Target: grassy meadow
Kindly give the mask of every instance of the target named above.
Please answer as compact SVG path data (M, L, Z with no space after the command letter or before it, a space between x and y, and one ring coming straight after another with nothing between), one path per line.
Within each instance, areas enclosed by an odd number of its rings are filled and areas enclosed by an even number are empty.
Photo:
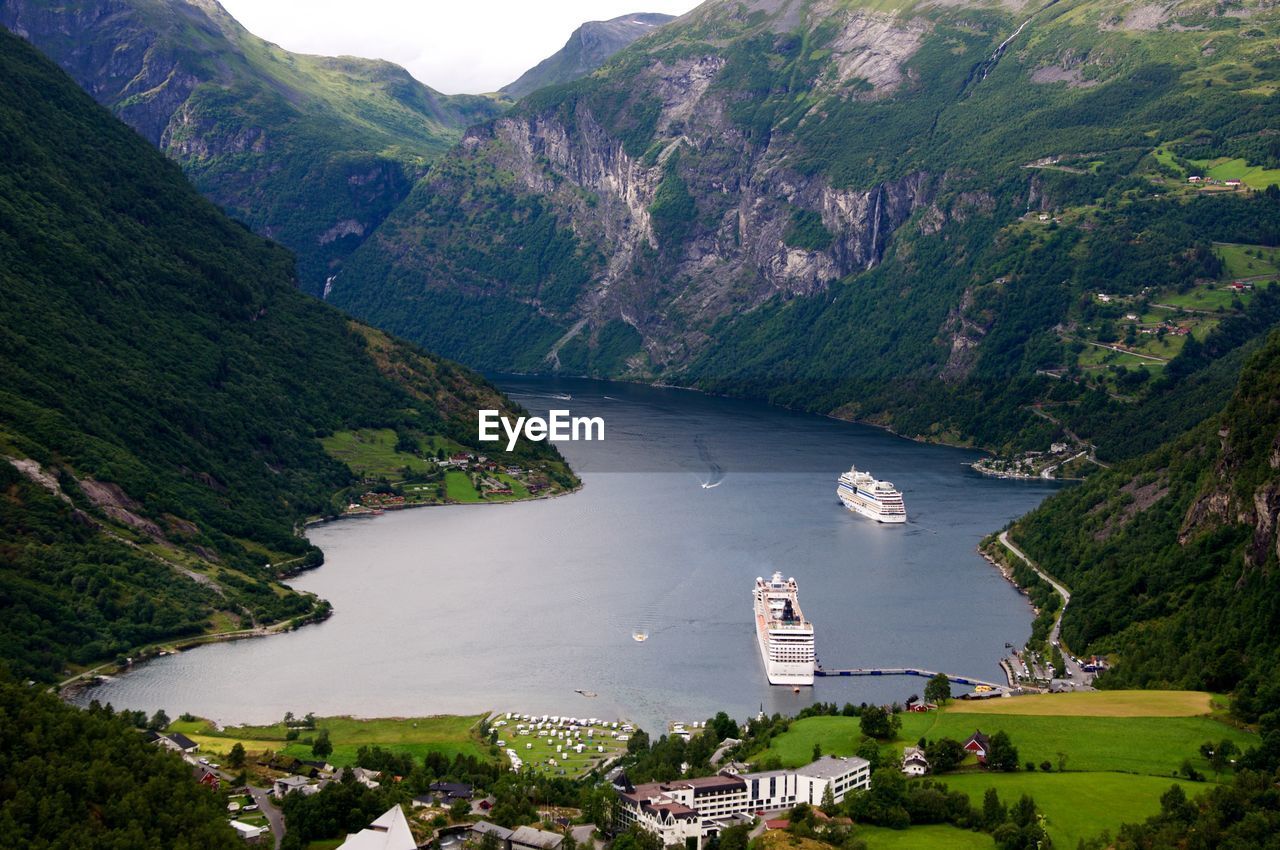
M899 758L903 746L925 739L948 737L964 741L978 728L989 735L1004 730L1019 750L1019 762L1051 762L1051 772L1021 770L1013 773L989 773L970 759L957 771L934 778L966 793L977 806L987 788L995 787L1007 804L1025 793L1033 796L1045 815L1056 847L1075 847L1080 840L1157 812L1160 795L1176 782L1193 795L1216 779L1208 762L1198 753L1201 743L1229 739L1244 750L1257 743L1257 735L1224 722L1222 709L1212 694L1187 691L1098 691L952 703L937 712L904 714L898 739L881 747L885 757ZM815 744L826 754L852 755L862 740L858 718L820 716L799 720L750 760L757 761L776 756L787 766L799 766L811 760ZM873 848L944 848L992 845L990 837L947 827L913 827L904 831L857 827L857 833ZM1208 780L1198 783L1175 778L1185 759ZM1065 772L1057 770L1063 753Z
M315 729L300 729L297 741L287 741L284 723L261 726L236 726L221 728L207 720L175 721L168 729L182 732L200 745L202 753L214 759L225 755L236 742L242 743L249 754L271 751L303 759L312 759L310 740L323 728L329 731L334 751L326 760L337 767L354 764L357 750L363 745L377 745L397 753L406 753L420 760L429 752L440 752L451 758L459 754L484 758L488 750L477 737L476 728L483 715L463 716L444 715L417 718L360 719L346 716L316 718Z

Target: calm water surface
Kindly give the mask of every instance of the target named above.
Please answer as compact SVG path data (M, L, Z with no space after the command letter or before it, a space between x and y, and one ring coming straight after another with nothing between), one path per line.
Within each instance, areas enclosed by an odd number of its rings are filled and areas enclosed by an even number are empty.
M975 453L914 443L873 428L686 392L588 381L502 377L500 384L534 413L556 406L607 420L604 444L561 444L586 485L575 495L520 504L436 507L336 522L312 529L310 536L326 553L326 565L292 582L333 602L332 619L287 635L203 647L154 661L85 695L130 708L194 713L225 722L269 722L286 712L396 716L500 710L631 718L653 730L671 719L702 719L722 709L742 718L764 710L793 712L812 701L902 700L924 687L914 678L825 679L799 694L766 684L754 637L750 593L754 578L779 570L798 579L803 609L815 624L818 655L825 667L920 666L995 680L1005 643L1027 639L1032 613L1026 601L975 553L980 538L1038 504L1056 485L986 479L964 465ZM882 526L847 512L834 498L835 478L854 461L902 489L911 519L907 526ZM631 638L641 628L651 635L643 644Z

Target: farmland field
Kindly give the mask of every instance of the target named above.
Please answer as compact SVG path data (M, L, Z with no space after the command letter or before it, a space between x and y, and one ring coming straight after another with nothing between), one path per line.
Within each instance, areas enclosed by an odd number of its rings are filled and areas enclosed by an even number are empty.
M1083 839L1094 837L1104 830L1114 833L1120 823L1141 821L1159 811L1159 797L1174 784L1182 785L1190 798L1207 789L1207 784L1181 781L1170 778L1093 772L1068 773L1025 773L1001 774L973 773L938 777L951 788L967 793L974 805L980 805L987 788L995 787L1006 804L1014 802L1023 794L1030 794L1046 817L1048 829L1056 847L1073 848ZM950 845L938 844L932 846L942 848Z
M953 702L946 710L951 714L991 714L1116 717L1165 717L1196 716L1210 713L1212 709L1212 695L1206 692L1188 691L1154 691L1100 691L1034 695L1016 698Z
M181 731L199 744L203 753L224 756L237 741L251 754L269 750L302 759L312 759L310 742L320 729L328 729L334 752L326 759L335 766L346 766L354 763L357 750L364 745L376 745L398 753L406 753L419 760L432 751L440 752L451 758L459 754L483 758L487 755L472 731L483 716L446 716L415 718L360 719L349 717L332 717L316 718L316 729L300 729L297 741L287 741L284 724L265 726L237 726L218 729L205 720L175 722L170 727L170 731Z

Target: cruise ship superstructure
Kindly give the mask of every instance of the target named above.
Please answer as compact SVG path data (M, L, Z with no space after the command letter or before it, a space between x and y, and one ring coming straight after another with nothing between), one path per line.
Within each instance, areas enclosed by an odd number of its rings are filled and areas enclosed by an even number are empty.
M754 592L754 598L757 638L769 682L775 685L812 685L814 680L815 654L813 625L805 619L798 602L797 584L794 578L783 579L781 572L775 572L769 581L757 577Z
M842 503L850 510L861 515L883 523L905 523L907 519L903 497L891 482L876 480L870 473L851 467L849 471L841 475L838 481L837 494Z

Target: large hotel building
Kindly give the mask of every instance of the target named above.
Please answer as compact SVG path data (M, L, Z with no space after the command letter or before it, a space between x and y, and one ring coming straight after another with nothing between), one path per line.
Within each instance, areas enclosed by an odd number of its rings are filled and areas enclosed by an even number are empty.
M754 773L735 774L727 772L714 776L632 786L628 783L618 791L618 804L615 810L615 829L622 831L635 824L658 836L665 845L684 845L700 848L703 839L714 837L723 829L741 821L741 815L751 819L758 813L788 809L800 803L820 805L827 788L831 788L835 802L841 802L850 790L868 788L870 781L870 763L864 759L826 756L802 768Z

